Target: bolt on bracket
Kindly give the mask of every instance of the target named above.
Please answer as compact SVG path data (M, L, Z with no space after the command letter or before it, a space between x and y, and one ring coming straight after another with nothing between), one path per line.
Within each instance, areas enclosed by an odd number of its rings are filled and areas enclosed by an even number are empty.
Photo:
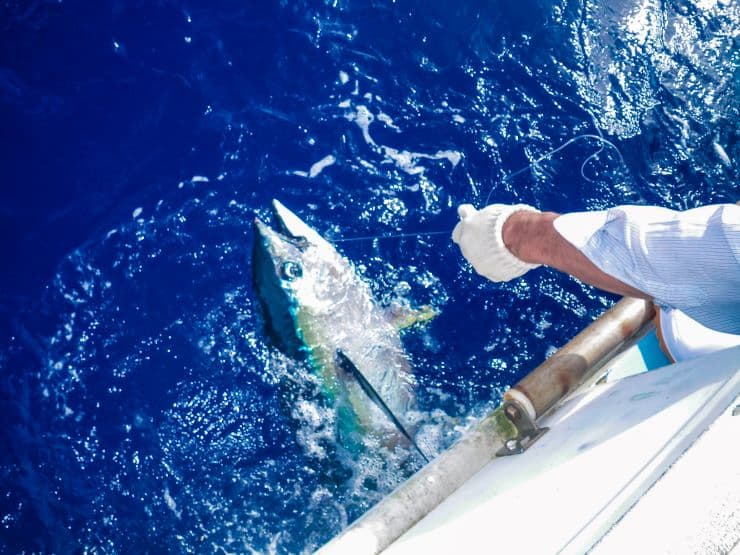
M515 401L507 400L503 406L503 411L507 418L515 427L518 435L514 438L505 441L504 446L496 452L497 457L514 455L522 453L538 440L549 428L545 427L539 428L536 424L525 411Z

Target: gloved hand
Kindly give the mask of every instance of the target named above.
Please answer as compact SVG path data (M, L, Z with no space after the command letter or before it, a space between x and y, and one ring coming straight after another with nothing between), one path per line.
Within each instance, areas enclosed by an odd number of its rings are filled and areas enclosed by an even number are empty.
M519 211L540 211L528 205L515 205L495 204L487 206L479 211L469 204L463 204L458 207L458 213L460 221L453 230L452 239L460 248L463 255L473 267L477 273L495 282L509 281L540 265L523 262L512 254L505 246L502 235L503 225L510 215Z

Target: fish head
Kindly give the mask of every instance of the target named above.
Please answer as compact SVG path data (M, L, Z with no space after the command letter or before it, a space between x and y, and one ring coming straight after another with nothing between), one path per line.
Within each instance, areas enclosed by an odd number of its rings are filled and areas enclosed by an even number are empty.
M257 292L263 307L268 331L282 350L292 356L297 356L306 347L301 324L301 313L322 311L333 305L337 289L341 288L341 279L336 279L348 271L347 264L328 241L278 201L272 201L280 231L273 229L258 219L255 219L255 239L253 255L253 268Z

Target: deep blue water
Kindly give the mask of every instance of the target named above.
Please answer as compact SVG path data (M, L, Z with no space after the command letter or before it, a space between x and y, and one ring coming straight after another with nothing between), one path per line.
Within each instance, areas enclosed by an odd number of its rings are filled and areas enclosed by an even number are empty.
M0 551L11 553L301 552L323 544L419 467L413 456L379 447L354 455L335 442L333 409L314 397L310 368L277 352L266 335L252 283L250 255L254 214L269 221L269 201L276 197L330 239L452 230L460 202L524 202L559 211L599 208L621 203L650 203L679 208L738 199L737 3L707 0L658 2L307 1L284 2L62 1L4 2L0 6L0 124L3 178L0 218L3 270L0 274L0 410L4 416L0 448ZM493 285L474 275L444 235L336 243L385 303L433 304L442 314L430 325L403 336L416 377L418 440L432 454L449 446L472 421L496 405L502 392L612 303L613 298L545 268L512 283ZM622 153L585 138L513 177L509 176L577 134L604 134ZM328 155L334 162L317 171Z

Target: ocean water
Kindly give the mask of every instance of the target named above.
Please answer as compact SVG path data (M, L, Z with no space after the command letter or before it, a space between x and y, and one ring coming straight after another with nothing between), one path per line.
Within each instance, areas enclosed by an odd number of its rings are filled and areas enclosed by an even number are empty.
M403 335L415 379L417 440L427 453L438 454L498 402L504 391L614 302L614 298L543 267L507 284L486 283L471 271L445 234L393 238L389 235L452 231L458 203L523 202L556 211L595 209L622 203L658 204L678 208L738 200L738 79L740 6L728 0L582 2L312 1L8 1L0 4L0 129L2 144L0 343L0 551L10 553L300 553L321 546L421 466L412 452L369 442L361 453L349 452L336 440L334 407L320 400L311 368L280 353L269 339L254 291L250 259L254 216L270 221L270 200L276 197L335 244L365 278L381 304L432 305L441 313L433 322ZM544 160L541 156L581 134L603 136L617 148L583 137Z

